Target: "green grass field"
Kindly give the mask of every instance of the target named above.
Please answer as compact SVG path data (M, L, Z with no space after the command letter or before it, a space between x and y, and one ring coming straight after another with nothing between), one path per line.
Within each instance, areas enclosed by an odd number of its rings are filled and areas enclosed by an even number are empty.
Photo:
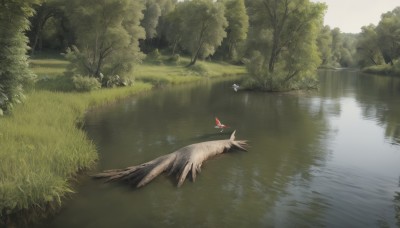
M142 64L136 67L133 73L136 79L151 83L155 85L178 84L196 81L205 78L209 78L233 75L244 74L247 72L243 66L236 66L225 63L219 63L203 61L198 61L195 66L189 68L185 66L189 63L189 58L183 58L181 57L179 62L175 63L168 62L167 57L161 57L161 60L155 64L150 61L146 61Z
M99 90L87 93L69 92L59 92L63 91L70 91L68 80L62 75L68 63L60 57L47 56L35 58L30 60L31 67L38 77L35 89L27 94L26 102L16 106L11 115L0 117L0 124L0 219L0 226L4 225L5 218L16 212L38 208L45 208L48 203L61 202L64 195L73 191L70 180L81 170L89 169L96 162L97 154L95 147L87 137L84 131L78 127L78 123L83 119L86 111L91 107L100 105L149 90L158 84L177 84L199 80L208 77L243 74L246 70L242 67L206 62L199 62L200 67L192 69L185 68L185 59L178 64L157 64L146 62L138 66L134 72L136 80L134 86Z

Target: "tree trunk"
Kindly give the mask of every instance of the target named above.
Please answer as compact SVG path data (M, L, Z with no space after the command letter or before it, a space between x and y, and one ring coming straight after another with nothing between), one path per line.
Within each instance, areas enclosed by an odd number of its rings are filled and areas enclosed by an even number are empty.
M172 54L172 56L175 55L176 48L178 43L178 41L176 40L173 45Z
M201 49L203 44L203 42L201 42L200 46L198 48L195 53L196 54L192 57L191 61L187 66L187 67L191 66L195 64L197 60Z
M107 181L124 181L138 188L147 184L162 173L168 173L168 175L175 175L178 181L177 186L180 187L184 182L188 174L191 173L192 181L195 181L197 173L200 172L203 162L215 156L223 153L233 148L245 150L247 145L246 141L240 140L235 140L235 130L229 139L225 140L219 140L203 142L189 145L169 154L157 158L153 160L139 165L128 167L124 169L111 170L107 170L92 176L96 178L106 178Z

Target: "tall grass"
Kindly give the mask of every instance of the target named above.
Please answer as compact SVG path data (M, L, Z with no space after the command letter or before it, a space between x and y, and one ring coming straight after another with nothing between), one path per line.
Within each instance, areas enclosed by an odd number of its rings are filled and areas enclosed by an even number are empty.
M61 202L61 196L72 191L68 181L72 177L80 170L90 168L98 157L95 148L82 129L77 128L77 124L84 116L85 112L90 106L99 105L126 96L150 89L152 85L136 82L135 86L115 89L108 89L87 93L60 93L45 91L36 91L28 95L28 100L22 105L18 105L11 116L0 118L0 140L1 144L0 151L0 214L5 215L22 209L26 209L34 205L40 206L55 201Z

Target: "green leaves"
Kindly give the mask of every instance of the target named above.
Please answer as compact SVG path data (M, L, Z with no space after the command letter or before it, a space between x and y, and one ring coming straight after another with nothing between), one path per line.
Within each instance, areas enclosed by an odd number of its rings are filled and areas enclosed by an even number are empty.
M157 30L156 30L159 20L160 15L161 17L161 9L159 5L157 2L148 0L146 3L146 9L144 12L144 17L141 23L146 32L146 38L154 38L157 34Z
M125 74L131 71L134 63L139 62L143 57L139 49L138 40L145 37L144 30L140 25L140 21L143 17L142 11L143 5L141 1L127 0L103 0L99 1L91 0L85 1L73 0L67 7L66 11L72 25L75 29L77 39L76 48L71 50L76 56L70 55L73 65L71 68L78 74L92 76L99 78L102 73L105 76L112 76L118 74Z
M23 90L24 86L34 79L34 75L28 68L28 63L26 53L28 49L27 43L27 39L24 33L29 27L29 23L27 18L33 14L32 4L38 1L21 1L4 1L0 2L0 27L1 31L0 36L0 107L2 111L8 111L12 109L14 103L19 103L24 99Z
M378 35L377 40L378 38L378 44L383 56L386 63L394 64L394 60L400 57L400 6L391 11L381 15L381 20L376 28L376 31Z
M179 3L178 4L174 12L173 11L174 16L170 16L173 26L177 28L180 35L179 37L173 36L171 40L178 38L182 47L190 52L192 57L191 64L195 64L198 57L207 57L213 54L218 46L220 46L223 39L226 35L225 29L228 25L227 21L224 15L224 5L218 2L214 2L211 0L194 0L192 1L187 1Z
M251 25L249 45L249 51L256 51L260 54L257 57L257 64L248 64L248 68L250 73L251 80L255 81L262 90L283 90L298 89L300 85L304 85L305 81L315 81L315 71L319 65L320 60L316 41L326 6L319 3L313 3L307 0L293 0L283 1L261 0L256 0L249 3L250 19Z

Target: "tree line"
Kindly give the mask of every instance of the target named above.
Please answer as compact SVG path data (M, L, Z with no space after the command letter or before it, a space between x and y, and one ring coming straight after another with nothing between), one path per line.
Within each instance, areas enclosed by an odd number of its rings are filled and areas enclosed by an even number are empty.
M144 57L160 50L170 55L173 60L184 54L190 58L189 66L195 65L198 59L210 59L227 61L234 64L245 64L249 73L245 85L250 88L273 91L308 88L316 85L317 81L315 71L318 67L365 67L373 65L386 64L399 68L400 46L400 7L383 14L379 24L363 26L360 34L345 34L338 29L323 25L323 19L327 6L322 3L315 3L308 0L188 0L184 1L170 0L14 0L0 2L0 77L0 110L8 111L23 98L23 88L34 78L28 67L28 56L44 50L63 52L70 63L66 74L73 80L105 87L129 84L129 74L135 65L141 62Z

